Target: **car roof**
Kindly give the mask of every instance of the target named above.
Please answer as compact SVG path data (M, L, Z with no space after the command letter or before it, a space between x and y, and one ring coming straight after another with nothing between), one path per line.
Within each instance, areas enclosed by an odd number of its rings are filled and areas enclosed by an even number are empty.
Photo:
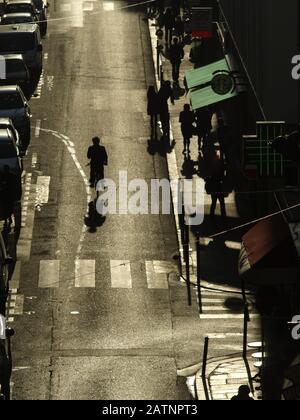
M7 85L5 86L0 86L0 93L10 93L19 92L19 86L17 85Z
M20 60L24 61L24 59L22 55L20 54L5 54L1 56L4 57L5 60Z
M29 4L33 4L31 0L7 0L6 4L8 5L9 4L18 4L22 3L22 4L24 3Z
M4 117L0 117L0 125L7 125L12 126L12 120L10 118Z
M1 130L0 128L0 141L4 139L10 138L8 139L13 139L12 135L11 134L10 130L2 128Z
M3 33L26 32L33 33L37 31L38 25L34 23L19 23L21 24L2 25L0 25L0 34Z
M5 13L2 18L9 17L20 17L20 18L24 17L28 17L32 18L34 16L30 13L28 12L24 12L20 13L21 12L17 13Z

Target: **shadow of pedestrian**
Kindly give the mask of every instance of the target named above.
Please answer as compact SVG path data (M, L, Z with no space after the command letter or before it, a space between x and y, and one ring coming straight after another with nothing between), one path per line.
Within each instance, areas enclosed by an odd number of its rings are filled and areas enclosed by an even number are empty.
M153 156L157 153L162 157L165 157L172 152L176 144L176 142L174 139L171 144L170 141L163 136L162 136L160 140L150 139L148 141L148 146L147 150L150 155Z
M185 88L183 88L176 84L173 84L173 89L174 99L177 100L178 100L186 94L186 92Z
M184 163L183 163L181 172L182 176L186 178L187 179L192 179L195 174L197 173L197 169L196 168L197 162L193 161L189 155L187 158L186 154L184 158Z
M89 210L88 214L85 218L85 225L90 228L89 229L89 233L95 233L97 232L97 228L103 226L106 220L106 217L98 213L96 207L96 199L95 201L91 201L89 204Z

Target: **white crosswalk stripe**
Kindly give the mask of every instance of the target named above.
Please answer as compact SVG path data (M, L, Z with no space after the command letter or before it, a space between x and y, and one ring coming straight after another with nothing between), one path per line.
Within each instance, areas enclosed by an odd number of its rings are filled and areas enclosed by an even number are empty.
M173 262L155 260L153 261L145 261L145 275L137 278L140 282L144 282L148 289L153 289L168 290L168 274L177 270ZM96 288L96 260L88 259L76 259L74 262L74 276L70 286L76 288ZM133 285L132 278L132 269L130 260L110 260L110 282L108 286L114 289L132 289ZM52 288L59 288L61 284L60 276L63 262L59 260L41 260L39 263L39 270L38 287L43 289ZM21 262L17 262L14 274L10 284L15 287L16 292L20 285Z
M55 288L59 287L60 262L59 260L41 260L40 263L39 280L39 284L38 284L40 288Z
M168 287L167 274L160 269L160 266L155 265L155 261L146 261L146 272L148 288L151 289L168 289Z
M120 288L127 289L132 288L132 281L131 272L130 261L126 260L111 260L110 262L111 278L111 287L114 288Z
M207 320L211 319L238 320L244 318L243 305L242 297L240 294L236 295L231 293L230 291L226 292L222 292L210 290L202 289L201 293L202 311L200 315L200 319ZM259 318L259 314L257 314L253 306L251 301L248 301L248 307L251 320L254 319ZM197 298L199 302L199 296L196 290Z
M89 288L94 288L95 286L95 260L76 260L75 263L75 287L80 288L78 287Z

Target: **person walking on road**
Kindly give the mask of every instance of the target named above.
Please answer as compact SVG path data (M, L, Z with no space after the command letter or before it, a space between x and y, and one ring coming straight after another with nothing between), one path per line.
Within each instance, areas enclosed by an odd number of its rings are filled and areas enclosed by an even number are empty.
M189 157L190 153L190 141L193 135L194 126L193 125L195 118L193 111L191 111L190 106L189 104L185 104L183 110L180 114L179 121L181 124L181 130L183 137L184 143L184 147L183 154L187 153Z
M169 53L169 57L172 67L172 77L174 82L178 85L179 81L180 68L181 62L184 57L184 50L181 44L179 43L178 38L174 38L173 43L170 48Z
M151 140L155 139L156 141L157 139L157 128L159 109L158 99L158 95L154 87L155 86L149 86L147 94L147 112L150 117L151 135Z
M163 23L165 31L165 39L167 46L170 46L172 37L173 27L174 29L175 20L171 8L167 8L163 18Z
M108 163L108 156L106 150L104 146L100 145L100 137L95 137L92 139L93 145L88 148L87 157L90 161L90 186L95 188L97 181L104 179L104 168Z
M173 90L170 81L165 81L161 87L158 93L159 113L162 126L163 135L165 140L169 143L170 139L170 118L168 100L170 99L172 104L174 105L175 101Z

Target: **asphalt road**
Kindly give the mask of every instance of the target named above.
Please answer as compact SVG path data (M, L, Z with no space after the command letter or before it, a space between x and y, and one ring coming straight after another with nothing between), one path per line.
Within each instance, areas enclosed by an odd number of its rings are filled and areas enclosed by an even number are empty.
M164 158L147 154L148 120L146 112L146 87L153 82L153 66L147 25L141 12L135 8L110 11L111 7L125 6L124 2L83 1L75 0L62 1L54 0L50 2L51 20L48 35L44 42L44 74L38 97L32 99L32 142L25 163L27 173L32 173L32 184L35 189L41 176L50 178L49 201L35 210L35 218L27 217L26 228L33 226L30 259L21 261L21 279L20 292L24 297L24 313L15 319L16 335L13 340L14 369L13 378L13 399L189 399L184 380L177 379L177 352L175 344L170 292L169 288L150 288L146 273L146 262L163 261L170 263L177 246L173 216L143 215L109 215L102 226L91 232L85 225L86 207L93 191L86 188L88 173L86 151L94 135L100 135L108 152L110 162L105 176L117 181L120 169L128 171L128 179L167 178L167 166ZM76 272L79 288L75 286L75 260L87 261L83 272ZM162 269L166 277L177 269ZM188 332L182 331L181 340L187 342ZM94 266L95 272L94 280L90 271ZM114 270L117 284L112 283ZM43 268L49 270L43 278Z

